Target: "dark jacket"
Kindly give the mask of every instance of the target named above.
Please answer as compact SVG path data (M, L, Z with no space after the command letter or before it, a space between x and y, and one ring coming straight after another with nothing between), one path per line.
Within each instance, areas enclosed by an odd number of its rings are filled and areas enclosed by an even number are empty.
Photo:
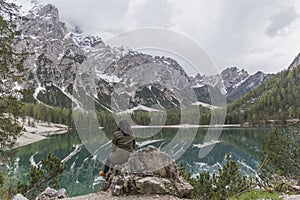
M133 135L129 135L121 131L117 131L114 135L112 141L112 151L110 155L110 159L113 165L114 164L122 164L128 160L130 153L134 152L135 141L135 137Z

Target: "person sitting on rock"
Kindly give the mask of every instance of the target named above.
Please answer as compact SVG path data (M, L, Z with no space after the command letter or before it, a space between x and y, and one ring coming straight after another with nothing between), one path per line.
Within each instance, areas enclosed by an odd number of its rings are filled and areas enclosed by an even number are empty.
M135 142L135 138L130 125L127 121L128 120L121 120L118 124L118 129L114 134L113 138L112 139L112 148L111 152L106 161L104 168L104 170L99 172L100 173L98 174L104 178L106 178L107 173L114 165L121 164L125 163L128 160L130 153L134 152Z

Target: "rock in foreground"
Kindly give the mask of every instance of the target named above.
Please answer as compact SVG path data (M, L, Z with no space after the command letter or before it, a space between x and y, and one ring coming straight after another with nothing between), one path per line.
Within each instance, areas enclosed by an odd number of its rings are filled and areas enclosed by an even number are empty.
M155 147L149 146L134 153L130 155L130 157L128 161L122 165L116 165L106 184L106 188L108 188L113 196L136 195L141 194L145 194L149 195L153 194L164 195L173 195L182 198L192 198L193 192L193 187L186 181L185 181L175 163L168 155L162 152Z
M58 190L58 191L49 187L47 187L44 192L43 192L39 195L37 196L36 200L48 200L59 199L63 199L68 197L67 192L65 189L62 189Z
M21 194L16 194L13 198L12 200L29 200Z

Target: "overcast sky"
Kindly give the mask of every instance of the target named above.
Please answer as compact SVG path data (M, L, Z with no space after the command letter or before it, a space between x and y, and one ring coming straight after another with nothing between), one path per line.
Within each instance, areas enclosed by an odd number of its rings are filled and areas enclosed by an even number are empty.
M57 6L59 10L61 19L70 27L78 26L86 35L99 35L104 41L115 35L123 32L145 27L152 27L165 28L179 32L189 37L199 43L207 52L220 70L229 67L235 66L246 69L249 73L253 73L259 70L266 72L277 72L287 67L300 51L300 0L83 0L16 0L17 4L23 4L25 9L33 5L33 3L44 4L51 3Z

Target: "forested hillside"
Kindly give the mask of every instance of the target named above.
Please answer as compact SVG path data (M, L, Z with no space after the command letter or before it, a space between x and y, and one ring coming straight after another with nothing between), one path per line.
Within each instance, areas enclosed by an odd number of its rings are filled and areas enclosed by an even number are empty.
M289 120L295 119L299 119L300 115L300 104L299 100L300 94L300 66L296 67L287 69L289 70L284 70L272 77L254 90L248 93L239 99L228 105L227 116L227 123L243 123L247 122L252 123L265 123L275 120L275 122L285 123Z

